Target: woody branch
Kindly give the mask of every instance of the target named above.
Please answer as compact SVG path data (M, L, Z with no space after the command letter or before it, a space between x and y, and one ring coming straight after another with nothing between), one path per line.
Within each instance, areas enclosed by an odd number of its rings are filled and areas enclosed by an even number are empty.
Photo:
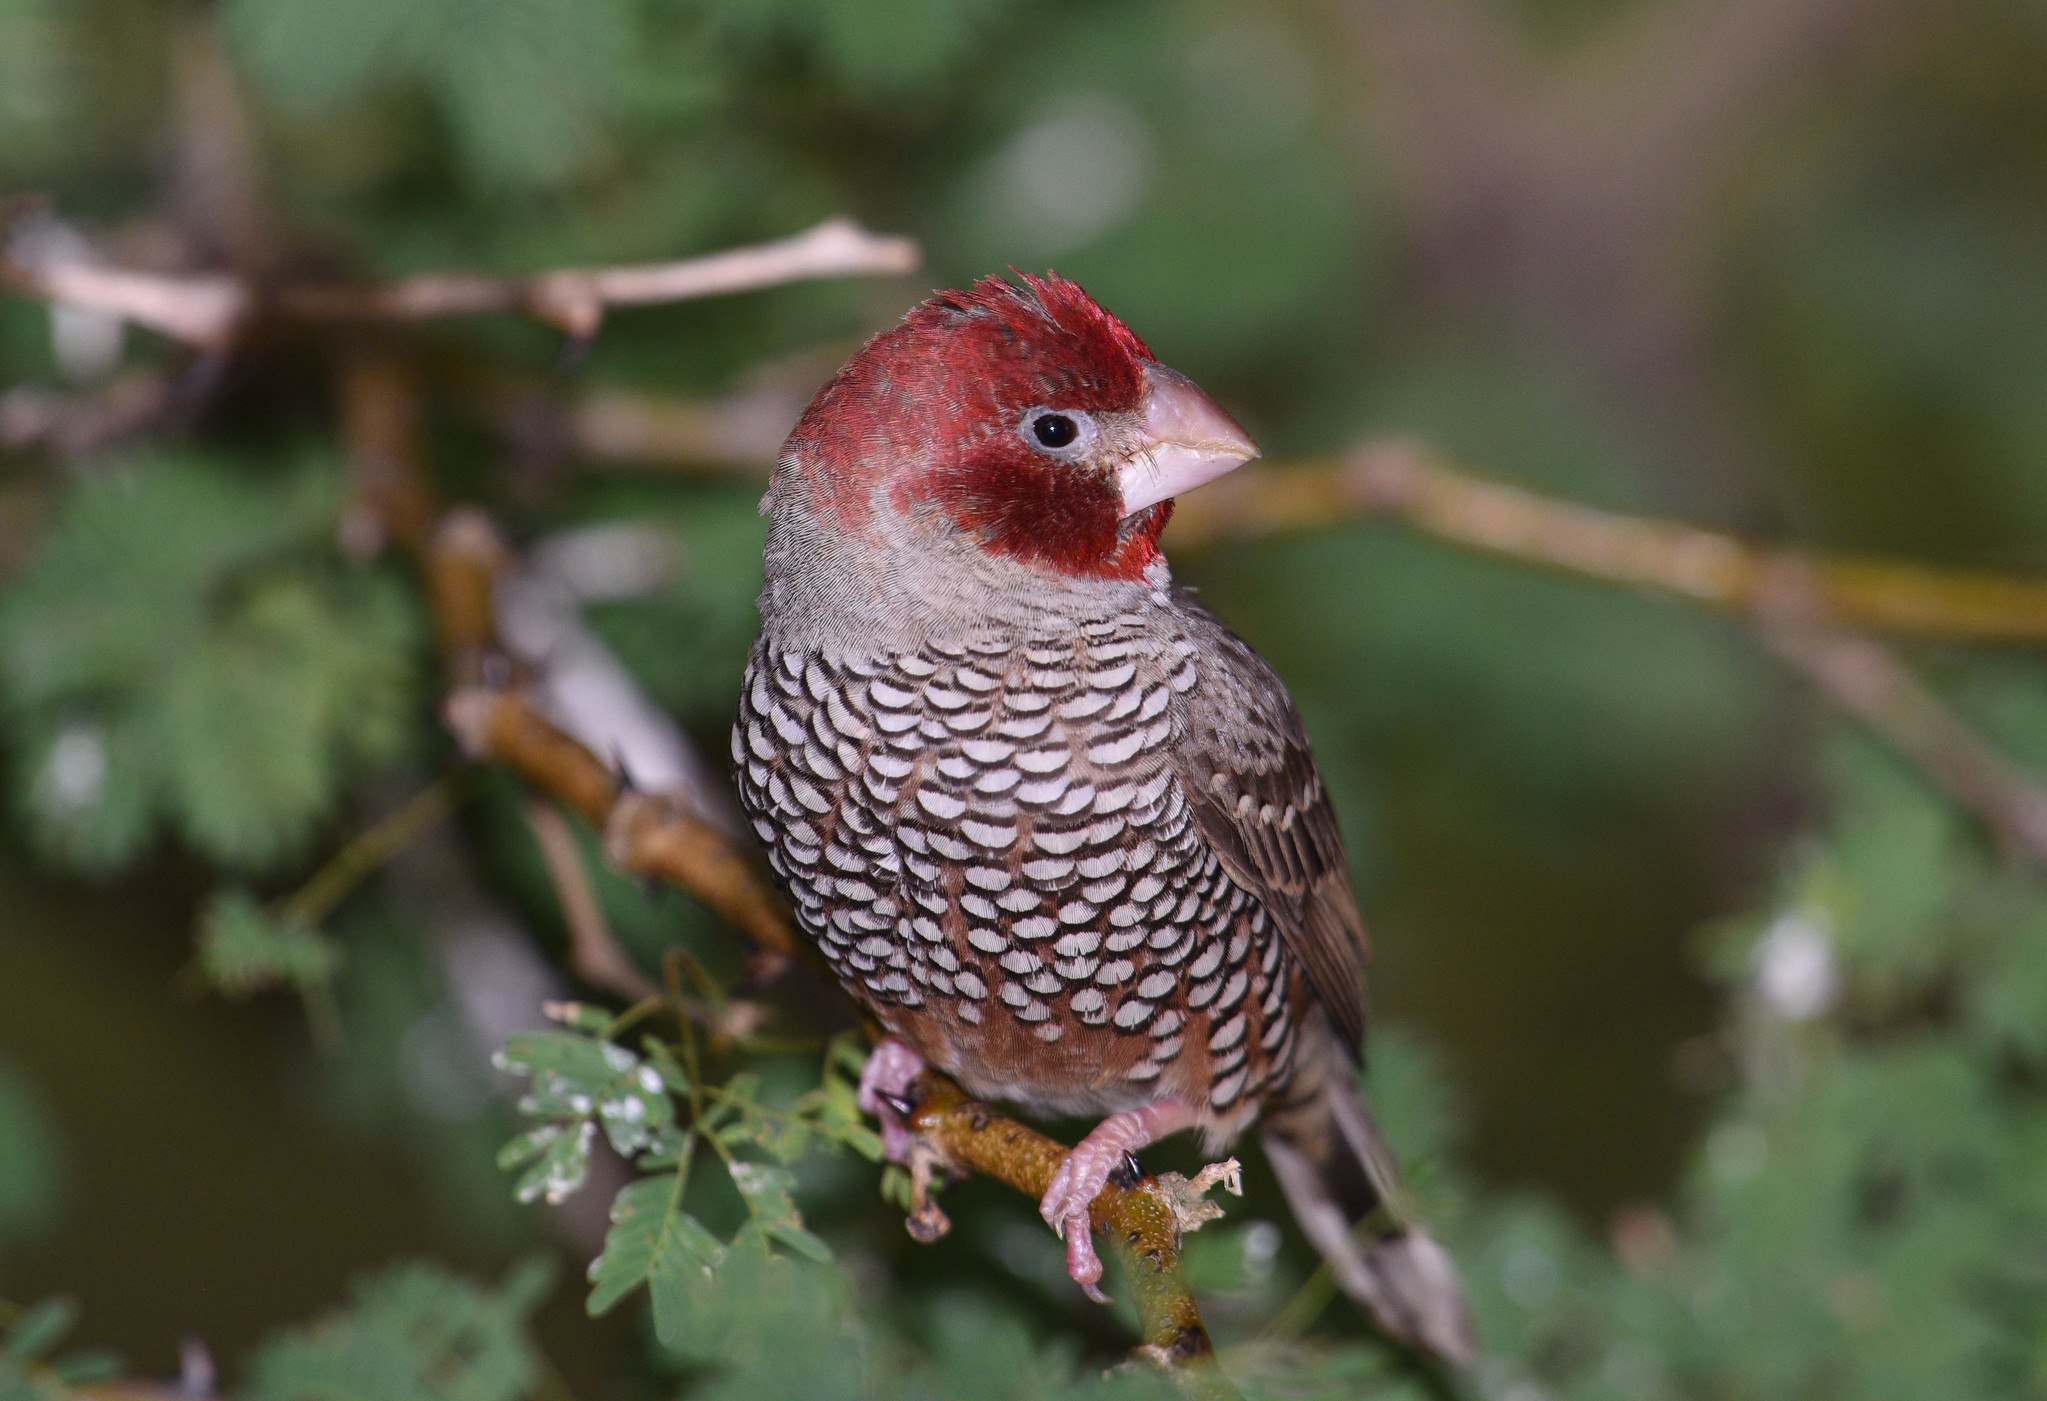
M281 281L267 283L231 273L163 273L106 265L62 247L0 229L0 285L62 305L107 314L202 350L221 350L263 320L309 326L405 322L491 312L528 314L579 340L594 335L609 308L672 303L807 280L841 276L905 273L917 267L919 250L909 238L874 234L847 219L832 219L786 239L694 258L640 264L552 270L526 276L501 277L462 271L423 274L387 282Z

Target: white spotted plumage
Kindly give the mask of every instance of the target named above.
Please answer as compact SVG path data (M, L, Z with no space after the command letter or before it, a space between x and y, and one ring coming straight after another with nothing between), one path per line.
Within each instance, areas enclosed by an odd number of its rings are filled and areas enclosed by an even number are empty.
M1184 700L1200 681L1186 627L1172 627L1178 597L1162 591L1132 610L1003 649L932 640L915 650L849 658L764 637L752 661L733 746L743 799L802 923L840 977L899 1035L910 1021L951 1034L916 1039L971 1090L1065 1112L1113 1112L1159 1094L1162 1081L1200 1098L1219 1131L1237 1128L1268 1085L1286 1080L1294 1051L1293 966L1264 908L1234 881L1195 823L1172 756L1186 729ZM1061 1053L1037 1063L1009 1060L988 1028L1008 1022Z

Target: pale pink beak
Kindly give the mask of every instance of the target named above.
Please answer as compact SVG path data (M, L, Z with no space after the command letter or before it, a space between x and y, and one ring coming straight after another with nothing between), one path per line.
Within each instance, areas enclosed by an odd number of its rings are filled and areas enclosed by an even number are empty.
M1186 376L1154 362L1144 369L1149 388L1142 419L1146 443L1117 469L1124 517L1214 480L1259 455L1256 445L1230 415Z

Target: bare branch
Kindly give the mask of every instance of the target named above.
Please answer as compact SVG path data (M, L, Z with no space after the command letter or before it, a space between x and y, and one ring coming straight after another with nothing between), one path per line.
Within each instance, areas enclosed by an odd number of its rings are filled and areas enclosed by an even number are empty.
M837 363L806 362L788 372L759 378L731 393L698 397L592 385L564 394L559 385L533 382L492 385L472 393L472 406L517 454L531 458L599 463L613 469L757 474L768 467L818 385L828 378Z
M416 558L428 549L440 508L417 463L422 410L418 385L401 359L387 352L367 349L345 359L339 369L337 391L341 413L341 429L353 493L342 527L343 544L353 554L366 557L393 543Z
M1679 596L1722 610L1753 615L1764 613L1792 594L1809 600L1817 616L1845 625L1907 636L2027 644L2047 644L2047 578L1982 571L1945 570L1890 559L1811 556L1673 522L1598 510L1476 477L1405 442L1371 443L1339 463L1277 467L1233 474L1183 502L1172 528L1181 544L1325 525L1362 514L1395 517L1432 537L1489 555Z
M254 301L248 288L236 278L223 274L176 275L141 272L89 263L44 259L28 262L9 252L0 256L0 284L56 303L104 313L205 350L225 347L244 323Z
M747 841L746 829L722 775L674 720L647 696L635 678L584 621L581 605L592 595L577 591L601 584L614 587L620 579L596 580L599 560L617 575L629 575L652 564L643 540L622 538L628 527L595 528L552 537L527 553L521 567L508 571L496 587L497 628L507 651L532 673L532 697L539 710L595 752L604 754L634 788L677 797L697 816L734 840ZM663 567L673 567L672 539L661 537L672 547Z
M1896 749L1962 808L1976 815L1998 840L2032 862L2047 868L2047 791L1982 739L1883 646L1871 640L1806 622L1767 623L1762 635L1776 653L1836 703Z
M471 758L507 764L531 784L582 817L604 836L607 858L626 871L669 881L693 892L768 951L786 959L803 951L780 902L744 857L679 795L639 792L587 747L541 714L518 684L515 668L497 645L493 601L494 587L511 556L480 512L452 512L439 530L429 562L429 579L444 648L462 682L450 696L444 709L449 726Z
M721 816L701 812L685 790L644 792L542 712L529 691L528 668L505 649L498 623L499 588L514 563L512 553L480 511L458 510L437 517L439 507L423 480L418 459L417 413L408 379L389 362L372 362L352 369L344 382L351 464L357 478L358 512L371 520L353 533L396 541L421 562L441 647L455 683L444 710L450 727L472 758L507 763L540 791L585 819L605 838L608 859L630 872L671 881L697 894L781 962L803 951L778 900L718 825ZM592 722L600 743L613 732L601 718ZM671 754L671 768L680 769L684 758Z
M15 452L42 451L63 459L88 457L121 440L157 424L170 414L177 402L176 376L161 367L125 371L90 392L68 393L26 383L0 392L0 450Z
M533 799L526 803L526 817L540 850L569 931L571 967L585 982L632 1002L659 995L659 986L636 966L618 944L603 913L568 824L557 809L545 800Z
M525 313L580 339L594 335L607 308L671 303L835 276L901 274L915 269L921 256L915 243L902 237L877 235L842 217L780 241L688 259L632 265L554 270L524 277L496 277L466 272L424 274L385 283L285 282L265 287L225 273L175 274L131 270L30 250L14 239L0 253L0 285L57 302L103 312L197 347L218 348L232 343L261 318L304 324L406 322L489 312Z

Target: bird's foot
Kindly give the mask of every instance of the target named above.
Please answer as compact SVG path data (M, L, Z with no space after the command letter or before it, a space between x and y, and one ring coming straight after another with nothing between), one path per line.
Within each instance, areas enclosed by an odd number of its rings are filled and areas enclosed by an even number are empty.
M915 1089L927 1066L923 1058L904 1043L886 1037L875 1045L862 1070L857 1097L859 1107L876 1118L880 1126L885 1159L898 1163L908 1163L913 1137L905 1122L916 1106Z
M1057 1170L1040 1204L1041 1215L1065 1241L1069 1274L1096 1303L1108 1302L1098 1285L1104 1268L1093 1244L1090 1208L1094 1199L1127 1162L1133 1182L1138 1175L1132 1153L1196 1121L1193 1109L1177 1099L1166 1099L1107 1118L1070 1151Z

